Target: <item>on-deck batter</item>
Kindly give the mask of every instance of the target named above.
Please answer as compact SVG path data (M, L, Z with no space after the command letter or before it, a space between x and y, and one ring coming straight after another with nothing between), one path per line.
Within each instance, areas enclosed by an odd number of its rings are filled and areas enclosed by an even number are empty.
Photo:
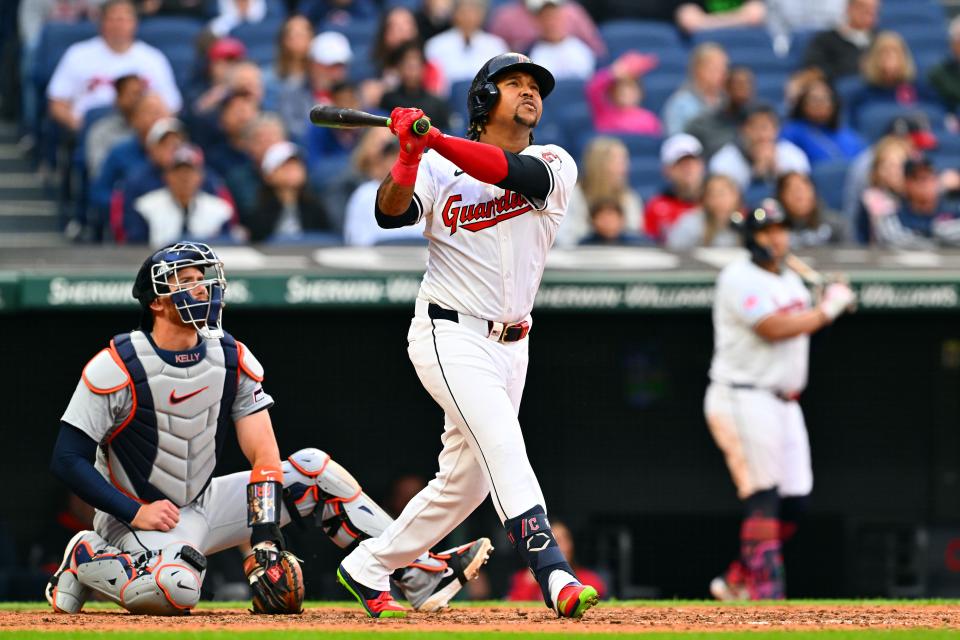
M542 113L542 101L554 87L553 75L521 54L507 53L489 60L475 77L468 95L471 141L443 135L434 129L421 139L411 132L411 124L424 114L418 109L394 109L391 128L402 144L397 162L379 189L375 215L382 227L412 225L425 216L429 249L427 266L408 334L408 354L425 388L446 413L438 473L379 537L365 541L344 560L338 572L339 580L374 617L389 609L382 599L389 587L388 576L445 536L490 495L511 541L537 577L545 602L561 616L579 617L598 600L595 588L580 583L558 549L547 520L544 497L526 454L522 432L517 416L526 375L531 311L548 252L553 243L578 174L572 156L556 145L534 145L532 133Z
M68 543L61 565L48 584L45 595L56 612L78 613L93 590L135 613L168 615L188 612L199 600L208 555L249 541L254 549L243 564L254 591L254 610L271 613L298 613L304 594L276 593L287 570L301 574L295 558L282 553L284 541L279 527L317 512L319 524L336 545L347 549L367 537L378 535L392 521L347 471L318 449L301 449L281 463L268 410L274 402L262 387L263 369L250 350L221 329L221 315L226 284L221 261L206 244L182 242L150 255L138 272L132 293L142 306L141 328L118 336L87 364L62 421L51 467L80 497L96 508L95 531L82 531ZM488 539L484 538L440 554L423 554L395 576L399 587L415 609L433 611L446 605L466 580L474 578L492 550ZM231 426L254 471L212 478L220 449Z
M809 443L802 411L797 401L807 382L810 335L831 322L854 302L855 294L845 284L831 284L817 308L811 308L811 296L799 276L781 265L790 250L786 216L776 200L767 199L740 222L750 256L726 266L718 276L713 312L715 346L704 410L711 434L723 453L745 511L740 533L741 552L724 575L712 580L710 593L722 600L782 598L786 595L781 545L795 533L813 484Z

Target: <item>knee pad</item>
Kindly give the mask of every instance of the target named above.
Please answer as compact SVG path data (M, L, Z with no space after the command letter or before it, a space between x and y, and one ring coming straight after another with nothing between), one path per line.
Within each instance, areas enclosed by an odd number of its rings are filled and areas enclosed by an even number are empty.
M206 558L198 551L190 546L179 542L163 548L149 570L143 572L125 585L120 594L120 604L132 613L154 615L180 615L188 612L198 603L206 567Z
M349 548L365 539L378 536L393 520L375 502L362 492L360 485L350 473L321 450L311 448L297 451L283 463L285 482L298 512L302 515L314 514L320 526L336 545L342 548Z

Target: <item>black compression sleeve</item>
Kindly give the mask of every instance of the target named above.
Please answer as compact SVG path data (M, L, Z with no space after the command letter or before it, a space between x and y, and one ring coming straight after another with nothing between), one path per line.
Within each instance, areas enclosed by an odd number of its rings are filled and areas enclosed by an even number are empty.
M380 228L389 229L399 228L416 224L420 218L420 203L415 193L409 205L405 212L397 216L391 216L383 213L379 206L378 202L375 203L375 218Z
M544 162L533 156L517 154L505 151L508 168L507 176L495 185L499 187L516 192L533 199L544 200L549 196L552 186L550 171Z
M98 443L82 431L66 422L62 422L50 464L51 471L75 493L87 503L128 523L132 522L140 507L138 503L125 495L107 481L94 467Z

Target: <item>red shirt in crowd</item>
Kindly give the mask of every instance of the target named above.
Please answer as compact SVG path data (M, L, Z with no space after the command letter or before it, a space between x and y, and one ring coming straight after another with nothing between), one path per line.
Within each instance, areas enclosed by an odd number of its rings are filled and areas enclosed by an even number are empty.
M659 243L663 242L668 231L681 215L698 206L698 202L688 202L677 197L671 190L668 189L649 200L644 211L643 231L650 237L654 239Z

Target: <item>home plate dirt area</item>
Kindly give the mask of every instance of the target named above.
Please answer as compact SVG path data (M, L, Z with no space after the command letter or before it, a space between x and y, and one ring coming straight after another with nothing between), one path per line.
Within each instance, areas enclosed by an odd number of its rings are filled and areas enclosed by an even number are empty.
M0 611L0 631L25 630L65 631L82 630L94 631L117 630L138 631L263 630L320 627L326 630L369 631L374 629L404 631L486 631L584 633L594 632L629 633L648 631L738 631L750 630L891 629L917 628L960 629L960 604L867 604L716 605L706 603L642 605L607 604L589 611L582 621L561 620L545 608L523 605L494 604L482 606L455 607L436 614L411 613L406 619L370 620L356 607L323 605L308 606L302 614L291 616L256 616L241 608L218 609L212 604L183 617L169 618L131 615L116 608L100 608L72 616L55 614L41 606Z

